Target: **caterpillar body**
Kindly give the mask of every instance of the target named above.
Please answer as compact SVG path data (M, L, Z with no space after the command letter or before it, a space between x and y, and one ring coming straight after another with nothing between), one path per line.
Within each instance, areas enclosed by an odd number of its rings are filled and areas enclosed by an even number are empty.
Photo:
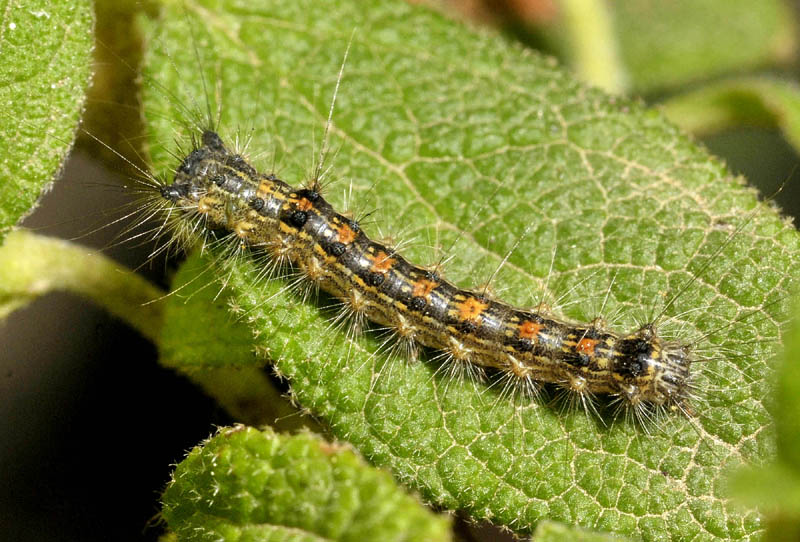
M352 311L392 330L400 340L444 351L451 362L474 364L507 372L524 381L557 384L579 394L614 394L633 407L643 403L686 410L690 391L690 353L687 345L662 340L651 324L624 335L605 329L601 321L586 325L573 325L540 313L522 310L492 299L486 295L456 287L431 270L412 264L391 248L369 239L357 222L335 211L316 188L296 189L271 174L260 174L241 156L228 150L216 132L204 131L201 145L184 158L175 174L174 182L161 188L160 195L191 220L198 219L207 230L231 232L244 245L265 250L275 261L292 263L306 278L346 304Z

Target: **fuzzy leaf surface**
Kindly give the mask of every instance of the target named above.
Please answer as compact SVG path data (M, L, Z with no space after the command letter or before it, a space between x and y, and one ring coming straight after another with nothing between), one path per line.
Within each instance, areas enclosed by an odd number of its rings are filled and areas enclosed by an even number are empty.
M292 436L279 435L268 429L263 431L239 426L223 429L208 441L192 450L186 459L179 464L163 497L163 514L169 527L182 540L265 541L288 541L307 542L376 540L389 541L450 541L449 520L428 510L398 487L389 474L369 466L351 450L306 433Z
M33 1L3 0L0 6L0 119L0 242L17 222L30 211L35 202L53 181L72 146L90 75L93 21L92 2L88 0L37 0Z
M464 287L478 287L492 277L492 290L505 301L529 307L546 300L558 315L584 322L602 314L618 332L632 331L668 307L658 332L687 342L705 362L693 367L697 418L667 417L649 430L614 417L607 398L597 398L602 420L548 399L534 400L503 394L501 384L443 375L432 355L416 365L401 356L375 354L385 339L378 330L352 338L331 324L335 310L287 291L285 281L264 281L260 263L243 257L226 263L221 274L254 328L254 347L271 355L299 403L325 420L334 432L434 503L530 533L542 518L647 539L748 539L761 531L758 514L729 506L719 481L729 467L768 459L776 449L766 404L771 355L780 339L786 292L800 258L798 233L721 164L655 112L580 84L555 64L492 35L477 33L430 11L400 2L306 2L188 2L149 24L148 92L145 99L154 167L167 178L178 165L170 153L186 154L188 135L199 136L209 110L225 142L252 137L247 150L255 166L299 187L310 178L344 52L353 37L331 129L325 197L341 210L348 206L373 238L391 234L412 261L432 265L446 258L445 277Z

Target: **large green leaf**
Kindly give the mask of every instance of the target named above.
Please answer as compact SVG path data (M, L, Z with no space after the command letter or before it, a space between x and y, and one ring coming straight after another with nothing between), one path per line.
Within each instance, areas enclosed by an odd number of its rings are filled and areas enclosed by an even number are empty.
M0 123L0 243L14 224L31 209L36 200L54 179L72 145L89 78L93 23L92 4L89 0L37 0L33 1L3 0L0 4Z
M562 315L586 321L602 312L622 332L638 327L690 283L668 310L671 326L661 320L661 333L683 338L712 361L692 367L699 396L694 421L672 416L648 431L632 423L597 419L547 401L507 397L484 382L440 376L435 361L416 363L372 354L383 341L378 332L350 340L331 326L331 312L286 291L284 282L258 279L258 264L243 258L224 268L224 280L236 294L235 304L253 327L255 348L270 353L300 403L327 421L336 435L353 443L373 462L387 467L432 502L529 533L542 518L653 539L744 539L760 532L759 516L728 505L720 480L725 470L741 462L760 462L773 453L774 442L765 406L772 353L780 337L783 299L800 256L797 232L765 206L757 207L755 194L654 111L581 85L552 63L491 35L479 34L426 10L399 2L191 2L166 12L151 28L146 108L150 121L152 158L166 177L176 166L174 140L185 141L193 118L220 111L220 131L227 142L252 136L248 151L257 166L298 185L309 179L343 54L353 39L336 106L325 196L341 208L348 193L367 233L416 241L404 245L404 254L423 264L447 258L446 277L463 286L477 286L489 279L506 256L509 260L493 278L493 289L510 302L531 307L544 298Z

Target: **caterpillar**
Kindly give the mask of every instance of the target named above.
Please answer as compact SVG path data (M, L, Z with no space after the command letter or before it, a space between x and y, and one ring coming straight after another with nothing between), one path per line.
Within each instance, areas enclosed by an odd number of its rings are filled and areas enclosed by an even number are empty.
M532 387L532 382L553 383L583 395L614 394L631 406L646 404L686 411L691 392L690 375L691 353L688 345L662 340L652 322L626 335L605 329L601 322L577 326L538 312L524 311L476 292L460 289L433 271L410 263L393 249L369 239L357 222L335 211L320 193L318 184L306 189L294 188L272 174L260 174L241 156L230 151L215 132L203 131L201 145L190 152L179 164L172 183L161 187L160 194L170 207L205 230L232 233L241 245L263 249L274 261L292 263L307 280L341 300L351 311L393 331L400 340L419 345L443 351L452 362L474 364L510 373Z

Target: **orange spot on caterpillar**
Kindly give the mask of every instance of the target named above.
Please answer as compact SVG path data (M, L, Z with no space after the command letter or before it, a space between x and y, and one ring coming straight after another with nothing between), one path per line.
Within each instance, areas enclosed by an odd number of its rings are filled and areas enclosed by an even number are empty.
M470 297L461 302L456 305L459 319L466 321L476 321L484 311L488 308L488 304L473 297Z
M390 270L396 262L396 259L387 254L383 251L377 251L379 252L370 259L373 263L371 270L373 272L386 272Z
M594 339L587 338L583 338L578 342L576 346L576 350L578 353L586 355L592 357L595 355L595 348L599 341Z
M519 337L525 339L536 339L543 326L544 325L529 321L523 321L519 326Z
M427 298L434 288L435 289L439 284L439 283L425 279L420 279L412 283L413 285L412 296Z
M342 223L335 228L338 234L337 239L340 243L348 244L355 240L356 234L348 224Z
M307 198L303 197L297 201L297 207L298 209L303 211L307 211L313 208L314 207L313 203L309 200Z

